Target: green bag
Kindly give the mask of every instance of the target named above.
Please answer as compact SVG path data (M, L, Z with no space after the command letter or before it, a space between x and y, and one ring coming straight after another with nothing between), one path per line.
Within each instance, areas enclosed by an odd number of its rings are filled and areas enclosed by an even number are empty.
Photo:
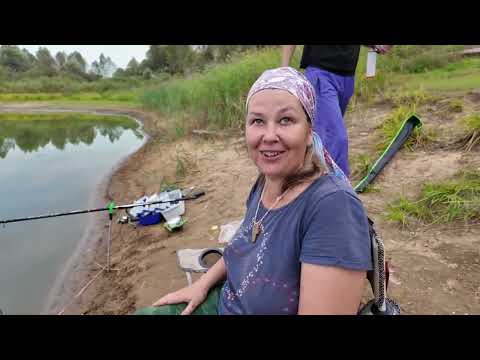
M218 315L218 304L220 297L221 292L223 285L223 283L210 290L205 301L195 309L192 315ZM187 303L178 303L180 304L169 305L155 306L151 306L140 309L136 311L133 315L180 315L182 311L187 307Z

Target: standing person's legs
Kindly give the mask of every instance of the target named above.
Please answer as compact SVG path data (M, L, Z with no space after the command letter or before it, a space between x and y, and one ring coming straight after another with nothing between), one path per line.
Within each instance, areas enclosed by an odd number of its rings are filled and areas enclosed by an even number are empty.
M340 95L339 100L340 107L342 112L342 116L344 116L350 100L353 95L354 91L354 88L355 80L354 76L346 76L342 78L343 86L343 91L338 95Z
M320 69L308 67L305 71L305 75L314 87L316 92L317 99L314 129L320 136L326 148L329 152L336 163L343 171L347 177L349 176L348 153L348 135L344 123L343 116L350 97L345 102L343 94L343 85L342 76L337 76L326 71Z

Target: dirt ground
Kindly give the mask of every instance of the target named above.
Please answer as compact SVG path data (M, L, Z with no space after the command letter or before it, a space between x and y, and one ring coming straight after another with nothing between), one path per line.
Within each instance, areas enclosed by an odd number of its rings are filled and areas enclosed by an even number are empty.
M108 183L105 200L114 199L117 204L128 203L143 195L159 191L162 182L176 182L178 159L186 166L185 178L178 180L177 185L183 189L194 187L207 193L197 200L186 202L186 217L189 221L180 232L168 233L161 225L135 227L131 224L114 224L112 234L112 266L115 270L108 273L102 273L67 310L65 314L130 314L137 309L151 304L160 297L187 284L186 277L177 264L175 251L184 248L201 248L218 246L218 230L213 228L243 217L245 199L258 172L247 156L242 135L232 136L215 135L210 138L196 135L171 143L161 141L162 133L158 131L147 144L119 167ZM386 220L386 205L402 194L414 196L425 182L449 178L464 166L480 167L479 151L467 154L454 149L451 145L457 134L456 120L467 112L480 110L480 98L473 94L463 96L464 108L462 113L448 113L446 102L439 102L419 110L425 128L435 128L439 133L436 142L415 152L402 149L375 180L375 191L360 195L370 216L376 223L377 230L385 242L386 255L393 269L388 294L399 303L404 314L480 314L480 225L416 226L405 228ZM362 107L348 113L346 118L350 139L350 150L353 155L372 150L375 129L391 109L388 105ZM132 115L143 118L147 131L162 120L151 114L129 110ZM106 251L106 231L95 250L95 262L104 263ZM84 284L94 277L98 270L93 267L84 280ZM371 292L366 290L367 299Z
M250 162L243 147L243 138L219 140L209 140L192 138L171 144L151 143L137 153L112 177L107 196L115 199L117 203L129 202L145 194L150 194L159 190L163 179L170 183L176 182L176 164L177 153L181 154L188 168L185 179L176 183L183 189L193 188L205 191L205 195L197 200L186 202L185 218L189 221L180 232L170 233L160 225L144 227L127 224L116 224L113 229L112 266L120 270L108 273L92 285L80 302L80 306L73 308L70 313L105 314L128 314L141 307L149 305L163 295L187 285L186 275L178 268L175 251L184 248L202 248L218 246L219 230L212 228L242 217L246 198L257 173L255 168ZM104 262L105 243L101 244L98 260Z

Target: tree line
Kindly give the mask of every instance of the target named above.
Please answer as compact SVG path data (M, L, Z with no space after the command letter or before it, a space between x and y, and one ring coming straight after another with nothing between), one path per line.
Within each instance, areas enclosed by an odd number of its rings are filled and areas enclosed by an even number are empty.
M53 56L47 48L41 46L34 55L26 49L21 49L15 45L2 45L0 48L0 78L5 80L28 77L32 78L43 76L51 77L61 75L68 75L86 80L93 80L110 75L116 70L116 66L110 58L101 54L98 60L93 61L89 67L87 62L80 52L76 51L69 54L65 52L58 52Z
M140 63L133 57L124 69L119 68L113 76L119 77L136 75L148 78L154 73L183 74L201 70L210 64L213 64L226 61L233 54L251 49L261 48L266 45L199 45L195 46L187 45L150 45L149 49L144 60Z
M26 49L21 49L15 45L1 45L0 50L0 80L14 80L20 78L51 77L63 75L89 81L93 81L105 77L123 78L128 77L141 77L148 79L159 73L182 74L201 70L210 64L226 61L232 54L254 48L260 48L264 45L151 45L146 53L145 59L140 62L132 57L125 69L118 67L111 58L103 54L89 65L80 52L76 51L69 54L65 52L58 52L53 56L46 47L40 47L34 55Z

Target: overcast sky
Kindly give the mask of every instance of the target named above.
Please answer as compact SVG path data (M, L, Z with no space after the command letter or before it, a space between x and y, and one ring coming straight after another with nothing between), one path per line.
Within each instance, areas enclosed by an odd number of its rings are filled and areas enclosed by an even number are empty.
M88 63L89 66L93 61L98 59L101 53L111 58L112 60L118 67L125 68L128 62L134 57L140 62L145 58L145 55L150 45L17 45L21 48L25 48L34 55L40 46L48 48L53 56L59 51L64 51L69 54L74 51L79 51Z

